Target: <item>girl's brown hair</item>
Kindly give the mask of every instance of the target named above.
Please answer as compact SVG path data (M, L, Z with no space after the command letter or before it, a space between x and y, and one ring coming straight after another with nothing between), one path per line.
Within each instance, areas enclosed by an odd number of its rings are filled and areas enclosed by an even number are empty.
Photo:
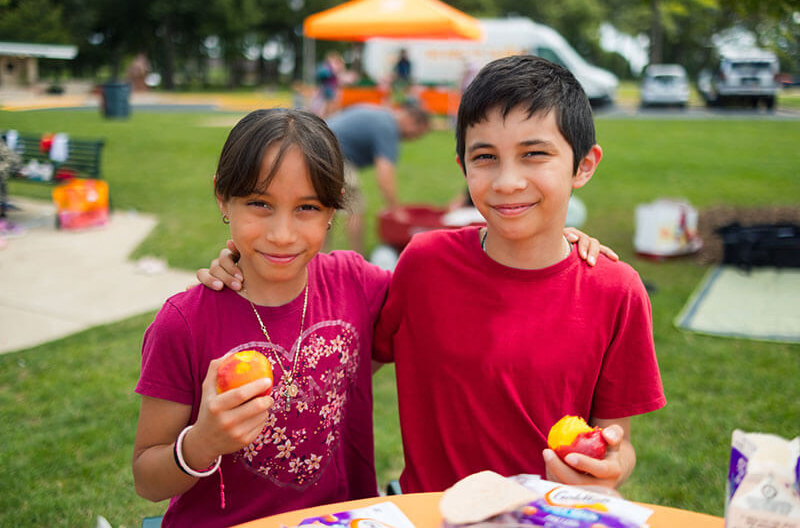
M238 122L231 131L221 151L214 184L215 192L224 201L234 196L245 196L266 190L281 163L286 150L292 146L297 146L302 153L315 191L320 201L325 206L340 210L345 206L342 191L344 184L343 158L338 141L323 119L309 112L280 108L253 111ZM267 149L277 141L281 145L262 189L258 181L264 155Z

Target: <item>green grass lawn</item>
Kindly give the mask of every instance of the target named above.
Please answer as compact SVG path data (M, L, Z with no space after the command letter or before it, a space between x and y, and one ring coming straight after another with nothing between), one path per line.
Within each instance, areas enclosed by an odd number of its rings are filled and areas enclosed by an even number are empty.
M656 346L669 404L666 408L633 421L633 439L638 455L637 469L621 491L631 499L722 515L731 431L737 428L777 433L790 438L800 434L800 346L708 337L679 331L671 323L707 269L688 258L658 263L636 258L632 246L635 205L661 197L685 197L699 208L717 205L800 205L800 179L798 175L800 122L741 120L638 120L600 118L597 136L606 154L594 179L577 194L589 208L585 230L613 247L657 290L651 294ZM141 337L153 313L96 328L32 349L0 356L0 526L92 526L96 515L103 515L115 526L137 527L142 517L163 512L167 503L152 504L138 497L133 490L130 461L139 401L132 391L138 377ZM105 121L94 111L38 111L34 112L0 112L2 125L27 132L66 131L73 136L106 138L103 166L116 210L135 209L160 215L160 225L134 254L166 257L171 265L193 270L209 263L227 238L212 196L211 175L228 127L207 125L236 119L237 115L134 112L128 121ZM455 162L452 132L439 130L403 148L398 188L404 201L445 204L464 184ZM376 458L381 486L399 474L402 463L392 368L384 368L375 380ZM50 188L12 181L11 194L48 197ZM372 172L362 175L371 218L379 205ZM369 221L368 248L376 245L375 221ZM343 247L342 233L334 229L332 247Z

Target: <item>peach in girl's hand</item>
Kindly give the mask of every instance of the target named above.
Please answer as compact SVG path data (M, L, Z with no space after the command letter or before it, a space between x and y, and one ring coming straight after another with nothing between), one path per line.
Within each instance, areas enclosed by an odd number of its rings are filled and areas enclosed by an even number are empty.
M547 440L549 446L563 461L567 454L575 452L597 459L603 459L606 453L607 443L602 434L602 429L598 427L591 428L582 417L568 415L563 417L550 429Z
M272 367L268 359L262 354L254 350L245 350L227 356L220 364L217 371L217 393L222 393L262 378L268 378L273 381ZM271 394L272 384L268 389L258 396L265 396Z

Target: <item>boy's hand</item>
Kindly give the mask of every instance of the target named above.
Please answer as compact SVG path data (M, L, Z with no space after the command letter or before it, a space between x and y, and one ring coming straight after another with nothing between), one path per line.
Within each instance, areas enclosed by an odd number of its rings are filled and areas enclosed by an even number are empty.
M625 457L622 456L621 451L624 442L630 445L624 438L624 431L622 427L615 424L604 428L602 433L608 445L605 457L601 461L578 453L569 453L563 462L552 449L546 449L542 452L546 467L546 478L551 481L560 482L568 485L585 486L601 486L614 489L622 483L629 473L626 469Z
M240 255L235 245L232 240L228 240L225 248L220 251L219 257L213 260L208 269L203 268L197 271L196 276L200 283L209 288L217 291L221 290L226 286L236 291L242 290L243 276L241 269L236 264Z
M570 243L577 243L580 257L585 260L591 266L595 265L598 254L602 253L614 261L618 261L619 257L612 249L604 245L600 244L598 240L590 236L575 228L569 227L564 227L564 235Z

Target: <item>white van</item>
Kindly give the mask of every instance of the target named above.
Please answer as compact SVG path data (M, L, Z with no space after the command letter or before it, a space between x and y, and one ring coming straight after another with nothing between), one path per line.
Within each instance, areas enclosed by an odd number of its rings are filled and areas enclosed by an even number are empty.
M618 78L610 72L587 63L558 32L547 26L535 23L528 18L516 17L500 19L480 19L485 35L484 41L438 40L404 40L377 38L367 40L364 46L362 61L363 70L373 81L380 82L391 75L392 68L401 49L406 49L412 65L412 77L416 83L421 84L461 86L464 78L473 74L486 63L497 58L517 54L534 54L555 62L569 69L579 81L593 104L614 102Z

